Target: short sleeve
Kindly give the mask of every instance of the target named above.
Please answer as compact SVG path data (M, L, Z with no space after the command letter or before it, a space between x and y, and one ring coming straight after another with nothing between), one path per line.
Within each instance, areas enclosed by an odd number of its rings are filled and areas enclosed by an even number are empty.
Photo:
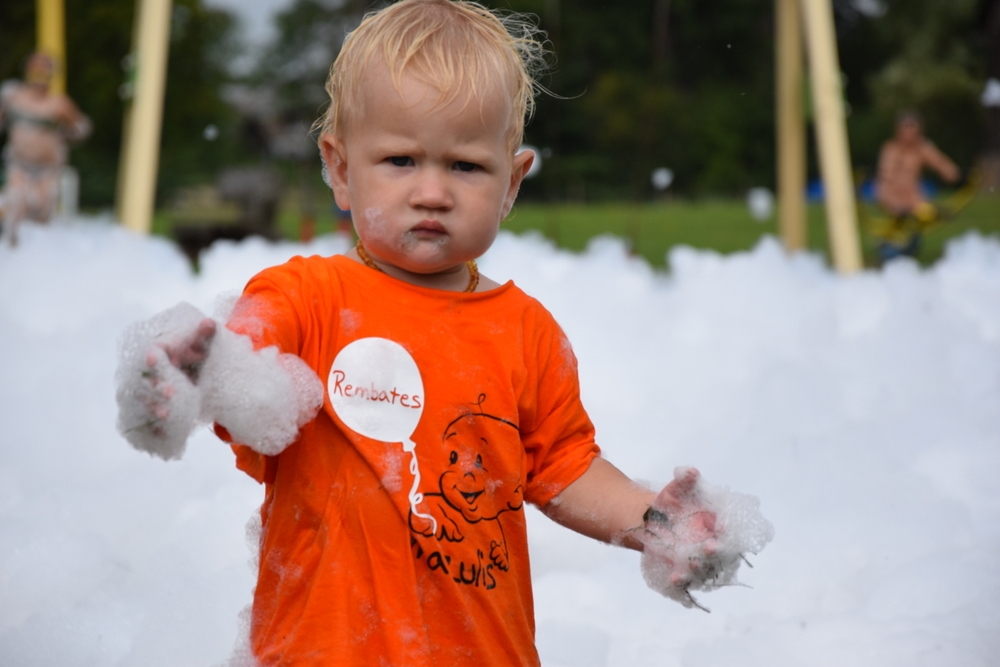
M300 309L305 297L303 293L305 280L300 262L303 258L295 258L284 265L268 269L256 275L248 282L227 323L227 327L237 333L248 336L253 340L256 349L276 345L282 353L299 354L301 349L302 316Z
M585 472L600 451L595 441L595 429L581 402L576 358L566 336L550 314L539 306L533 323L527 323L525 359L528 367L528 386L524 395L532 405L526 405L522 413L522 441L526 452L527 474L526 499L538 506L544 506Z

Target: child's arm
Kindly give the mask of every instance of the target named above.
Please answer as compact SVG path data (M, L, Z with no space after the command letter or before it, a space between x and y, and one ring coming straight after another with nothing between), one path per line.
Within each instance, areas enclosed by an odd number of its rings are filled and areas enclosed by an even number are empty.
M959 180L961 173L957 165L936 147L930 140L924 142L922 149L922 156L926 165L935 171L948 183L953 183Z
M630 530L643 524L643 516L652 503L657 494L639 485L603 458L597 457L592 462L588 470L542 509L548 517L570 529L603 542L620 544L629 548L641 551L643 546Z
M296 439L299 428L313 418L323 402L323 385L315 374L297 355L280 353L276 346L255 350L251 339L223 327L188 304L183 304L130 327L123 337L116 380L119 409L118 429L134 447L165 459L180 458L189 435L198 423L217 423L225 427L234 440L264 454L275 455Z
M73 102L70 98L64 95L60 97L59 110L60 120L63 126L64 137L68 140L74 142L81 141L89 136L92 130L92 125L90 120Z
M757 553L773 537L773 526L759 514L757 499L706 486L695 468L677 468L674 479L657 493L642 488L605 460L596 457L585 473L541 510L557 522L590 537L642 551L642 572L650 587L686 606L702 607L691 594L691 590L709 590L736 583L736 572L746 553Z

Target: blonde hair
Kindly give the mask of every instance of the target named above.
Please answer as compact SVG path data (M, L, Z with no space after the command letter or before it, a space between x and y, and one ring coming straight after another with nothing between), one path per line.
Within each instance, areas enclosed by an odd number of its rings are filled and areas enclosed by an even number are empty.
M512 153L522 141L524 124L534 111L534 96L544 89L536 79L547 67L544 34L528 17L516 14L497 14L475 2L444 0L402 0L386 8L366 15L358 28L349 34L329 73L326 86L331 101L328 110L316 124L323 133L342 134L347 123L360 109L364 73L374 57L382 56L397 90L404 72L411 74L439 90L441 105L453 101L464 91L469 98L483 100L485 90L498 89L510 96L512 116L508 139Z

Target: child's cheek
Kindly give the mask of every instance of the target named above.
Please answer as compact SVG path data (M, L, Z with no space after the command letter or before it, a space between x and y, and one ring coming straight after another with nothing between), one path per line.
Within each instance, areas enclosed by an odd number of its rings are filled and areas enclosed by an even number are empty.
M368 207L363 212L362 216L364 220L366 233L370 236L381 239L386 237L388 230L388 226L386 218L381 208L377 207Z

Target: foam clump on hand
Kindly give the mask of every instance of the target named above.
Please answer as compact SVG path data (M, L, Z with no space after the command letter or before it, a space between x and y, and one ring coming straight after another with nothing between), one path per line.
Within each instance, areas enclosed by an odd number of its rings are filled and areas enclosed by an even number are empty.
M706 484L694 468L676 468L674 480L660 492L650 507L645 523L637 536L644 546L641 564L644 579L651 588L687 607L698 607L706 610L693 596L691 590L709 591L738 583L737 574L741 562L745 562L745 554L758 554L774 537L774 526L760 514L758 498Z
M323 388L317 376L307 364L294 354L282 354L273 346L254 352L251 339L220 326L210 354L202 368L200 386L202 394L201 417L204 422L216 422L225 427L235 442L249 446L262 454L273 455L279 453L296 438L299 428L313 418L323 401Z
M184 372L171 364L163 344L180 340L195 329L204 316L190 304L182 303L147 320L132 324L124 332L119 344L119 361L116 373L116 396L119 408L117 427L119 431L135 448L167 460L178 458L183 454L187 438L197 424L201 407L200 392Z
M296 438L299 428L312 419L323 402L323 385L313 371L298 356L280 353L275 346L255 351L251 340L228 329L217 321L214 327L205 325L208 318L192 305L182 303L145 321L132 324L121 337L116 381L119 410L118 430L135 448L167 460L181 458L187 439L197 425L214 422L224 426L235 441L268 455L278 454ZM176 350L196 340L200 334L206 348L197 364L178 362Z

